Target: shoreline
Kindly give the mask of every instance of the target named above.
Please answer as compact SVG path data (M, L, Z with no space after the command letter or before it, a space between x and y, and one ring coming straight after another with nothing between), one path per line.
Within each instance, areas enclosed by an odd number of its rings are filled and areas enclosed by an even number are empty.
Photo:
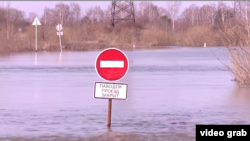
M89 42L81 42L77 43L62 43L62 51L69 51L76 52L81 51L79 52L86 51L100 51L109 48L115 48L123 50L141 50L164 49L169 49L184 48L188 47L189 48L205 48L214 47L212 46L208 46L204 47L200 46L201 47L195 46L153 46L141 45L137 45L134 47L130 44L111 44L107 43ZM35 52L35 45L31 45L28 47L24 47L20 45L16 50L12 49L14 45L10 45L8 46L13 46L8 50L0 51L0 55L10 54L17 53L24 53ZM43 43L37 45L37 52L53 52L60 51L60 45L58 44L49 44ZM224 47L222 46L216 46L219 47Z

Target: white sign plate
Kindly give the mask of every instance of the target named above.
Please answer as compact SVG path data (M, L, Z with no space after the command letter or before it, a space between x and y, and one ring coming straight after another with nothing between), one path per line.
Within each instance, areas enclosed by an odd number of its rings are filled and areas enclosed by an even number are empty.
M63 31L59 32L57 32L57 35L60 35L58 34L63 35Z
M62 25L60 24L59 23L56 27L57 31L61 31L62 29Z
M41 24L37 17L36 17L32 24L33 25L41 25Z
M94 91L94 98L105 99L115 99L126 100L127 98L127 91L128 85L124 83L113 83L99 82L95 82Z

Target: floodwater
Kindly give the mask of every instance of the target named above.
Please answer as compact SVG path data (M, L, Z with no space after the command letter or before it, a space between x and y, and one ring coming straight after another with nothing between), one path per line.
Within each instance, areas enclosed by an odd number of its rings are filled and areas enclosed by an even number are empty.
M76 140L97 141L107 140L112 141L190 141L195 141L195 124L250 124L250 95L247 90L238 90L235 83L231 79L233 78L231 74L218 60L213 53L223 58L227 55L223 48L208 47L204 48L183 48L148 50L135 50L125 51L128 58L130 67L128 73L120 82L124 82L128 84L128 100L113 100L112 111L112 120L111 129L107 129L107 121L108 99L93 99L94 82L104 82L97 74L94 67L96 57L100 51L78 52L46 52L14 54L0 57L0 140L26 141L72 141Z

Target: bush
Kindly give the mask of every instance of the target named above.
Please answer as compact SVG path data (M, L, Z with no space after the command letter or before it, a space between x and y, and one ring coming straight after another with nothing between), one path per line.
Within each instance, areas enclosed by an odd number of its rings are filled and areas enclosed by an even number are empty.
M194 26L189 28L188 29L185 33L183 39L183 45L188 46L203 46L205 42L206 43L211 46L215 45L215 42L213 38L212 39L213 35L213 32L208 27L198 26Z

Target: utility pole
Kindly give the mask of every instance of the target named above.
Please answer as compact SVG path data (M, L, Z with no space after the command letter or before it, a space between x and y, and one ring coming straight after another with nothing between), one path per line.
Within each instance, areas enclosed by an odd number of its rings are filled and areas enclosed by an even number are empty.
M135 23L135 19L134 8L133 1L112 1L111 6L111 25L114 26L119 23L123 21L133 21L133 23Z

